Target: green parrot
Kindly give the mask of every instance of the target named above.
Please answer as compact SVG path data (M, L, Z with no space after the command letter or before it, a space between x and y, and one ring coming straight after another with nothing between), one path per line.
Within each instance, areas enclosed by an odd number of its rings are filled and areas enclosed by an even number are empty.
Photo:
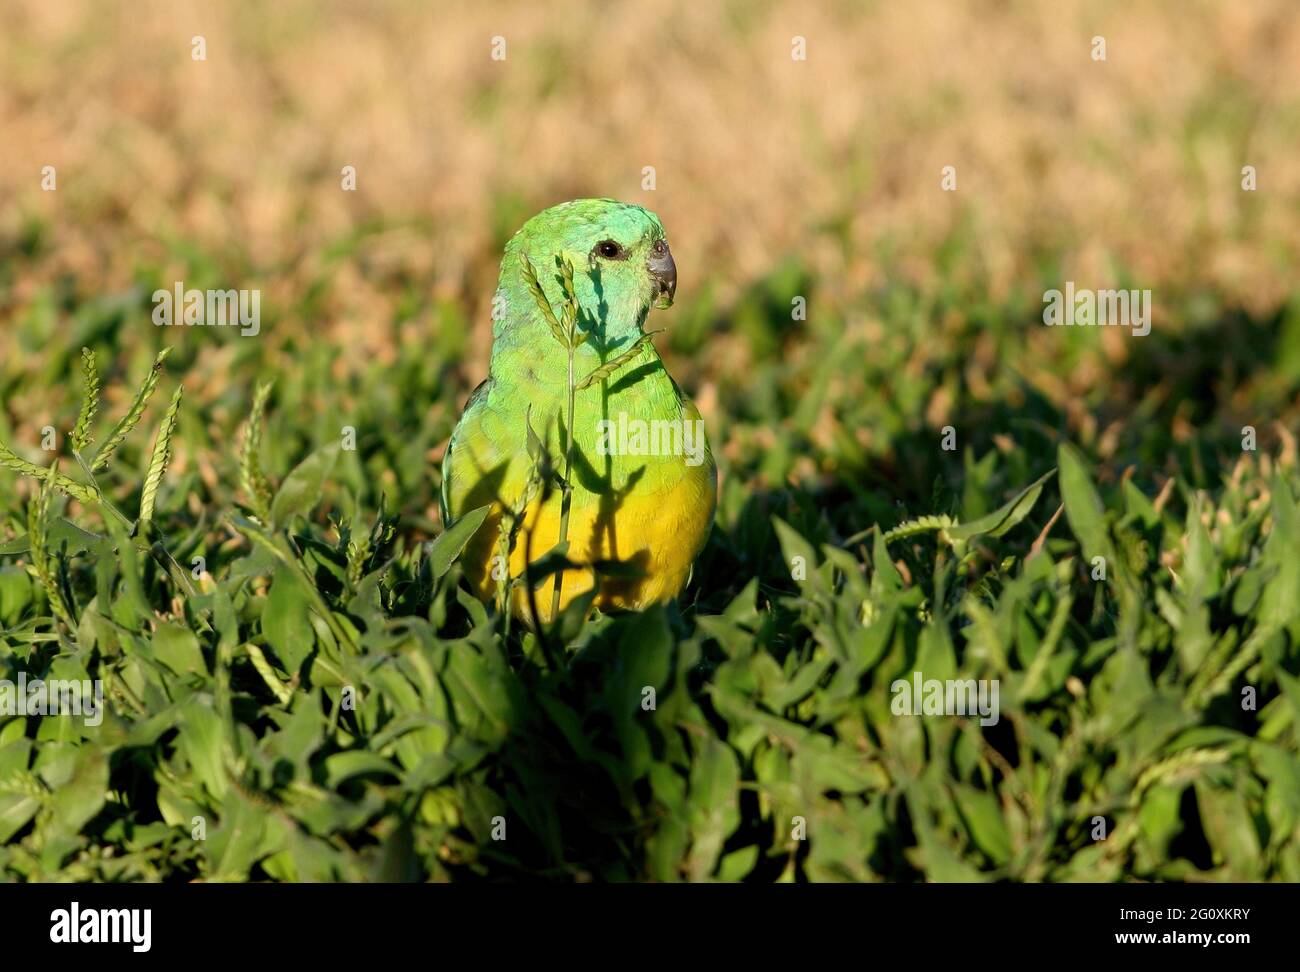
M643 329L651 307L670 308L676 292L676 267L659 217L642 207L607 199L581 199L554 206L529 219L507 244L493 306L493 339L488 378L474 390L452 435L443 460L441 502L444 524L486 505L490 510L461 557L471 586L481 598L490 599L557 543L561 530L562 490L539 488L544 456L559 473L563 473L569 386L631 353L608 374L574 392L572 488L567 555L573 566L533 585L538 621L551 621L553 587L559 577L562 610L573 598L596 589L594 605L603 609L637 609L673 598L683 589L710 530L716 505L717 472L698 411L673 380ZM558 320L566 303L563 262L572 267L579 336L571 374L568 349L555 334L531 287L525 258ZM531 621L524 583L511 588L510 608L518 617Z

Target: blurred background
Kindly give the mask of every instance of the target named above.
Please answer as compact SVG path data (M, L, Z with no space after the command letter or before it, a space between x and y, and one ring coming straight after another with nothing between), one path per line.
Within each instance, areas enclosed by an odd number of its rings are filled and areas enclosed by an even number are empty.
M1300 485L1300 18L1295 1L840 2L136 2L0 1L0 443L44 466L65 449L81 401L81 348L94 349L104 376L100 433L121 415L161 346L172 348L153 403L98 484L133 515L164 404L179 383L186 391L154 522L185 564L198 552L231 608L218 653L166 579L117 554L83 559L86 530L114 527L74 501L50 510L60 566L81 610L77 651L50 644L49 590L35 563L0 564L0 661L124 673L146 701L75 752L82 783L64 788L74 755L54 726L5 725L9 770L32 763L48 782L0 796L0 873L47 879L379 879L528 874L589 879L732 880L1300 880L1295 491ZM614 196L661 215L680 269L676 306L655 316L656 345L703 414L721 472L717 524L680 604L586 623L563 674L537 668L517 627L502 634L448 573L436 586L410 581L438 522L439 459L467 396L487 373L491 301L504 242L535 211L580 196ZM305 656L332 649L297 585L228 522L244 496L238 451L257 387L271 380L261 462L272 484L347 426L357 430L319 497L309 475L292 489L316 592L367 629L362 723L337 723L336 687ZM924 670L1002 679L1004 720L986 733L963 721L892 718L890 678ZM1151 289L1151 330L1042 326L1044 292L1076 287ZM153 326L151 293L183 286L261 292L261 329ZM1059 465L1062 473L1022 523L967 545L906 527L886 550L885 531L920 516L982 517ZM31 481L0 468L0 550L24 558ZM398 566L351 546L383 499L397 523ZM643 685L661 685L660 726L632 718ZM503 856L490 823L510 806L512 845ZM208 706L230 676L234 700L223 724ZM196 813L218 820L210 844L187 837ZM256 798L228 786L221 767L239 766ZM1259 690L1259 713L1236 703L1243 680ZM1094 814L1109 814L1118 840L1097 840ZM809 822L809 845L791 835L792 815ZM306 683L315 701L279 710ZM402 764L376 771L376 747ZM819 568L792 579L795 555Z
M268 467L281 470L344 423L358 427L361 445L348 475L357 491L395 495L409 522L436 526L437 459L467 393L486 373L491 298L503 243L531 213L569 197L611 195L658 211L677 253L682 285L659 342L673 373L701 407L726 477L744 492L797 486L862 502L854 517L888 515L891 503L928 510L936 476L959 492L968 478L933 445L949 423L975 454L1068 433L1104 460L1133 461L1148 478L1177 465L1207 483L1244 423L1259 427L1262 447L1287 449L1300 385L1300 318L1295 271L1300 250L1300 19L1292 2L826 3L301 3L138 2L129 5L3 0L0 73L0 438L30 456L46 423L69 428L77 409L76 359L83 344L98 350L117 409L161 343L176 345L167 368L186 377L187 404L177 462L203 500L234 489L234 440L259 376L277 379ZM1067 282L1153 289L1153 333L1041 327L1042 293ZM149 323L150 293L173 285L261 290L263 325L257 338L227 328L159 329ZM1256 167L1258 190L1242 191L1242 165ZM807 322L791 320L793 297L807 299ZM57 191L42 191L42 167L55 166ZM966 488L964 510L978 512L981 488ZM957 192L939 186L947 165L956 167ZM340 188L346 165L356 168L356 192ZM1092 59L1094 36L1105 37L1106 61ZM806 61L792 58L794 37L806 39ZM505 59L492 59L493 37L505 38Z

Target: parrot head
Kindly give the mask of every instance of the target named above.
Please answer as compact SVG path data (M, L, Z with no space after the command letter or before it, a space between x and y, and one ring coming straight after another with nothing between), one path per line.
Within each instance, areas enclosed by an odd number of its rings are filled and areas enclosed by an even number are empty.
M532 305L520 257L528 258L551 305L558 306L564 301L558 261L566 260L573 266L575 288L582 311L582 325L614 344L638 334L651 307L664 308L672 306L677 284L676 266L659 217L642 207L609 199L580 199L548 208L527 221L506 246L498 293L506 299L507 311L499 316L494 332L498 338L519 319L510 309Z

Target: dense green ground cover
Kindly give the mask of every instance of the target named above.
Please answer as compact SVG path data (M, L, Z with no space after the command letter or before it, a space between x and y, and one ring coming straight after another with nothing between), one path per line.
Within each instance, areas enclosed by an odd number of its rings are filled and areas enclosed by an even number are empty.
M1023 377L1035 366L1016 345L1027 315L1015 307L980 308L976 294L889 292L865 297L879 328L867 354L834 306L793 325L784 309L808 282L788 267L727 308L689 311L661 341L677 353L701 354L700 328L747 337L754 359L751 384L721 394L723 478L717 525L683 602L640 615L568 619L550 663L532 637L458 587L461 530L445 534L425 516L438 485L427 451L444 438L464 392L437 351L371 370L347 388L330 381L330 365L344 350L303 342L282 368L247 357L197 406L172 391L215 381L186 369L187 340L151 373L148 359L115 356L116 336L146 314L138 295L81 303L54 293L17 324L28 350L6 373L6 401L32 381L66 388L54 424L69 497L5 471L0 569L0 661L4 675L104 679L109 705L98 727L71 718L0 717L0 866L10 877L94 879L331 880L545 876L608 879L1300 879L1300 568L1295 443L1279 424L1295 388L1298 316L1206 323L1174 338L1135 338L1134 362L1087 403L1083 434ZM923 675L999 680L1001 719L891 715L891 682ZM140 424L92 480L71 456L79 428L87 468L141 385L157 385ZM78 420L82 342L103 349L105 407L89 425ZM917 415L938 389L947 389L956 450ZM991 335L999 345L992 381L970 382L960 368ZM1234 411L1244 388L1258 417L1260 449L1243 451ZM1059 333L1059 370L1099 331ZM263 412L249 391L274 379ZM340 447L342 427L356 428L356 450ZM1158 395L1140 378L1159 367ZM180 458L161 476L160 452ZM1230 377L1233 401L1214 393Z
M1300 167L1300 23L1290 2L944 4L755 2L535 5L387 0L366 8L304 0L133 5L7 0L0 45L0 678L100 678L108 696L102 722L0 713L0 876L52 880L680 879L821 880L1300 880L1300 462ZM700 407L721 470L717 523L681 602L639 616L569 618L550 651L467 593L437 505L441 452L470 391L485 376L490 306L502 245L528 216L562 199L598 195L640 203L662 216L681 274L676 306L651 320L671 374ZM1152 330L1042 326L1044 291L1077 286L1151 288ZM259 290L261 329L153 327L150 294L175 286ZM999 719L894 715L892 683L922 677L998 680ZM100 371L99 413L83 422L85 347ZM146 385L154 391L110 456L103 449Z

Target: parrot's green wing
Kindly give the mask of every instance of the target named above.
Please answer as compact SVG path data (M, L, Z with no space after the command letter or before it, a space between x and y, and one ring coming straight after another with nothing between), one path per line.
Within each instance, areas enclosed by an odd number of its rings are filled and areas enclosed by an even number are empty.
M440 494L440 514L445 528L453 521L452 498L453 479L457 476L455 457L458 439L464 434L463 430L473 421L472 415L477 404L486 398L494 380L489 376L477 386L470 395L463 410L462 417L451 436L443 458ZM457 509L456 513L463 512Z

